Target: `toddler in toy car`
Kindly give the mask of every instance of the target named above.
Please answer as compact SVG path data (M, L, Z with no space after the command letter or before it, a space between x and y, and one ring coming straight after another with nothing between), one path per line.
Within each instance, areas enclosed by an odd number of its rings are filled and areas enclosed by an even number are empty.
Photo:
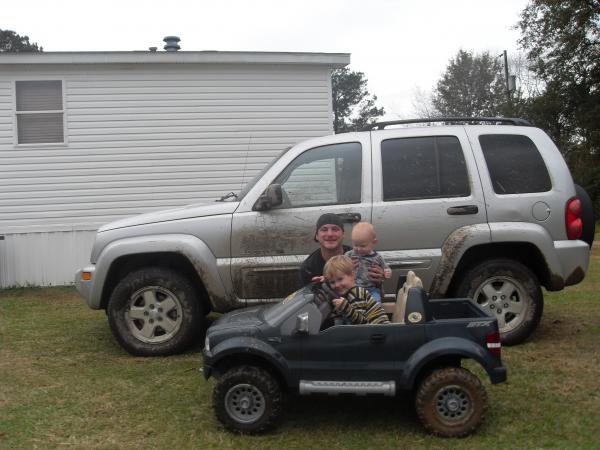
M383 271L384 278L390 278L391 274L391 270L381 255L374 250L374 245L378 242L373 225L367 222L360 222L353 227L352 234L352 239L353 249L344 253L359 263L356 269L356 285L365 288L377 302L381 303L381 285L371 280L369 276L369 269L373 266L379 266Z
M338 314L342 320L336 320L336 324L383 324L390 323L388 318L381 304L377 302L369 292L363 287L355 285L355 275L351 258L344 255L340 255L332 257L328 260L324 267L324 277L329 284L336 292L340 297L336 298L331 301L334 308L334 313Z

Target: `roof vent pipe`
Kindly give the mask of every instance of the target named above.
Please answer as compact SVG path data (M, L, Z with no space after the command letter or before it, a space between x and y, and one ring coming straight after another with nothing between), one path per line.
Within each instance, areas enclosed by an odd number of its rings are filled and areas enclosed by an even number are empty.
M163 49L169 52L174 52L178 51L181 47L177 44L180 40L181 39L177 36L165 36L163 40L166 44Z

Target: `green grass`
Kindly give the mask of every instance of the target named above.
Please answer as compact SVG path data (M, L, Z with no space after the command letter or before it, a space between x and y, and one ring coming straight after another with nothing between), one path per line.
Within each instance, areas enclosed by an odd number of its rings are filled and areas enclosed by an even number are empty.
M0 449L25 448L133 449L238 448L454 448L597 448L600 438L600 299L600 258L596 242L589 274L583 283L558 293L547 293L544 316L538 330L525 345L503 349L503 357L509 372L509 382L492 387L485 379L490 399L490 409L486 422L475 435L457 441L429 436L420 425L408 399L293 397L287 403L282 425L272 433L261 436L236 436L225 431L214 418L211 406L212 381L206 383L197 370L201 364L201 344L184 355L165 358L134 358L124 352L113 339L103 312L89 310L72 288L22 289L0 291ZM470 368L483 378L485 373L470 363Z

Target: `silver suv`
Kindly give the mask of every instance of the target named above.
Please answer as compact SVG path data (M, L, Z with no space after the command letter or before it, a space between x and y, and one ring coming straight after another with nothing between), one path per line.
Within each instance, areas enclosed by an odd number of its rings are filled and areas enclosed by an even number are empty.
M76 286L92 309L107 309L109 323L117 340L128 352L138 355L163 355L182 351L203 329L203 317L210 311L220 312L280 299L299 287L298 266L317 247L313 239L317 217L326 212L339 214L346 223L346 241L353 222L370 221L378 233L380 251L394 272L385 283L386 300L393 300L409 269L419 275L431 296L471 297L498 319L504 344L516 344L527 338L536 327L542 315L543 297L541 286L552 292L582 281L587 270L594 223L589 197L575 186L566 163L548 135L520 119L481 118L477 119L442 119L444 126L406 126L427 120L377 123L367 131L327 136L302 142L282 153L238 193L231 193L211 204L195 205L137 216L105 225L98 232L89 265L76 273Z

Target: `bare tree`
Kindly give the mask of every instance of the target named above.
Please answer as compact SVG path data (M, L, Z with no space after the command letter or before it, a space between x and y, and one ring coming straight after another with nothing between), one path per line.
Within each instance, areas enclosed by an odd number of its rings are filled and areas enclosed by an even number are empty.
M419 87L415 87L412 92L412 101L411 101L413 114L420 118L434 118L440 116L440 114L437 110L433 104L433 95L431 92L427 92Z

